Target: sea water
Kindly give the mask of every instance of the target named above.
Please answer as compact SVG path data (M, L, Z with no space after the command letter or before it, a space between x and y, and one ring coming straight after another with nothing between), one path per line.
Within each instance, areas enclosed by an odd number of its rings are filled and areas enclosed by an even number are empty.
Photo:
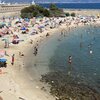
M58 8L71 9L100 9L100 3L55 3ZM44 7L49 8L51 3L37 3L40 5Z
M94 87L96 90L100 92L100 28L99 28L100 26L95 26L89 25L91 26L80 27L82 28L76 28L70 31L66 31L65 36L60 34L60 32L55 34L49 38L44 42L40 45L39 50L37 57L37 67L40 66L39 69L48 67L50 72L58 71L62 71L65 73L69 74L73 76L73 78L78 77L81 83ZM71 56L72 56L72 62L70 65L68 62L68 57ZM92 53L89 52L92 51Z

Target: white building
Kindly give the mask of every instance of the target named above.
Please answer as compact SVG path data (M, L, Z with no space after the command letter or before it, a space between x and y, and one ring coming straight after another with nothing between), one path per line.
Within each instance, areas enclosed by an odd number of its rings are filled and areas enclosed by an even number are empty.
M35 3L34 0L32 1L32 5L36 4Z

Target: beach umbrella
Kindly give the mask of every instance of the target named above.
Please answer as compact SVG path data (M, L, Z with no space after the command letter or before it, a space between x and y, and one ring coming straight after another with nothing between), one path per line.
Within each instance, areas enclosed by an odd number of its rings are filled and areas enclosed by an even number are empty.
M44 26L40 26L37 28L44 28Z
M21 30L26 30L26 28L24 27L22 27Z
M6 27L6 23L2 22L0 24L0 28L4 27L5 25Z
M28 18L23 19L28 22L31 20Z
M5 22L1 22L0 25L4 25L5 27L6 23Z
M22 23L17 23L17 27L21 27L22 25Z
M4 26L0 24L0 28L2 28Z
M34 28L30 33L30 35L33 35L37 33L37 32Z
M21 21L15 21L15 24L21 23Z
M0 62L6 62L8 60L5 58L0 58Z

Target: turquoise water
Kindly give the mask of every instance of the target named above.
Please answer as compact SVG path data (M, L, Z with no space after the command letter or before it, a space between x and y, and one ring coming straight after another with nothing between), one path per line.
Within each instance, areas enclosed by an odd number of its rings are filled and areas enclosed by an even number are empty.
M81 81L80 82L86 85L92 86L93 87L100 92L100 28L99 28L100 26L84 26L86 27L76 28L74 29L69 32L67 32L65 37L59 33L57 33L53 36L46 40L46 42L44 42L42 46L40 46L39 56L41 56L42 63L38 63L42 66L47 66L48 64L50 72L55 71L63 71L63 72L68 74L74 77L79 77L77 78ZM68 62L68 58L71 54L72 58L72 64L69 64ZM94 53L90 54L90 50L94 51L92 52Z

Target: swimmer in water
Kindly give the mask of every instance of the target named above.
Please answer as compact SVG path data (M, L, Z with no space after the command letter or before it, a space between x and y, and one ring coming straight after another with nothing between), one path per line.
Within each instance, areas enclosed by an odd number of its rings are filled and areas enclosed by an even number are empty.
M72 56L69 56L68 61L71 65L72 62Z
M90 54L94 53L92 52L94 51L90 50Z

